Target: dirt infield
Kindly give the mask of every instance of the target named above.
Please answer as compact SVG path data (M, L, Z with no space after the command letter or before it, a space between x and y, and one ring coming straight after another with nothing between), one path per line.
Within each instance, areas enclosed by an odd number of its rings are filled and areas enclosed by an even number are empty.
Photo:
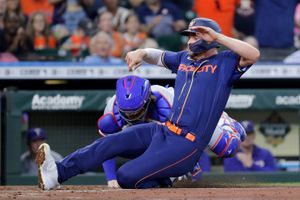
M248 200L252 199L259 200L296 200L300 199L300 187L275 187L253 188L177 188L159 189L137 190L109 189L104 186L63 186L63 189L48 191L43 191L37 188L37 186L0 186L0 199L20 199L24 200L47 199L53 199L57 200L62 199L66 200L71 199L82 199L86 200L95 199L108 199L112 200L119 199L123 200L127 199L138 200L183 200L181 199L190 200L202 199L213 200L229 199L240 200Z

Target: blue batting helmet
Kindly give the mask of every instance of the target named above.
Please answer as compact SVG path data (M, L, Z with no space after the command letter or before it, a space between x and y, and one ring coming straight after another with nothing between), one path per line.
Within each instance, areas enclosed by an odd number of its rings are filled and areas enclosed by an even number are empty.
M198 30L191 29L191 27L198 26L203 26L208 27L219 33L221 33L221 29L218 24L214 21L210 19L206 18L194 18L190 23L188 29L181 32L181 34L185 36L196 35L197 31ZM213 42L209 43L201 39L194 43L190 45L189 44L189 49L194 53L202 53L200 52L206 51L213 48L219 47L219 46L217 42Z
M123 119L130 123L135 123L139 121L143 121L150 102L151 86L149 80L137 76L131 75L119 79L117 82L116 91L116 99L119 111Z

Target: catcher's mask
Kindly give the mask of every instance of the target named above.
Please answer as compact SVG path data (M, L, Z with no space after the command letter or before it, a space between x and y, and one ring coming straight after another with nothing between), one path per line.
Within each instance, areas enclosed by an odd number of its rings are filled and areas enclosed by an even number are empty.
M151 100L150 96L151 92L151 86L149 80L137 76L132 75L121 78L117 81L116 94L116 99L119 111L119 112L122 117L127 123L132 124L142 122L145 120L145 116L149 105Z
M204 26L209 27L215 31L219 33L221 33L221 29L218 24L214 21L210 19L206 18L194 18L190 23L188 29L181 32L181 35L187 36L196 35L198 31L191 29L191 27L196 26ZM219 47L219 44L216 42L211 42L209 43L201 39L198 40L188 46L189 50L194 54L198 54L213 48L215 48Z

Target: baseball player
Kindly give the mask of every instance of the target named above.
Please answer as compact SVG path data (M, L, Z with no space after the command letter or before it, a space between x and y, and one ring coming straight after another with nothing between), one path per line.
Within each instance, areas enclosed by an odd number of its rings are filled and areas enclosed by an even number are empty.
M182 33L188 36L188 47L186 51L176 52L163 51L155 49L140 49L127 53L126 58L130 71L139 67L145 62L167 68L177 75L175 81L173 105L169 119L163 124L152 122L131 126L115 134L100 138L89 145L76 151L65 158L60 162L55 163L50 153L50 146L42 143L38 151L37 161L39 168L39 187L48 190L56 187L61 183L78 174L97 169L103 162L117 156L126 156L137 151L139 156L129 161L119 168L117 172L117 181L122 188L150 188L162 186L169 182L170 178L183 175L192 170L204 150L208 145L218 122L224 109L233 85L250 66L258 60L260 54L257 49L244 42L223 35L217 23L209 19L203 18L197 18L190 21L189 28ZM217 48L220 44L230 49L219 53Z
M137 76L127 76L117 80L116 93L108 102L104 111L104 115L99 118L97 123L99 132L100 135L105 136L116 133L129 126L141 123L154 122L166 122L171 113L171 109L174 95L174 91L172 87L167 88L157 85L153 85L151 86L148 80ZM240 124L231 118L224 112L223 113L216 128L209 146L219 157L232 157L238 150L241 140L243 141L245 137L245 133L244 130ZM103 162L103 168L106 176L108 187L114 188L118 188L119 186L116 179L116 166L115 159L111 159ZM201 157L192 172L192 180L196 180L200 176L199 171L206 169L208 164L203 162L208 160ZM133 158L136 154L129 157ZM130 94L131 98L127 99Z

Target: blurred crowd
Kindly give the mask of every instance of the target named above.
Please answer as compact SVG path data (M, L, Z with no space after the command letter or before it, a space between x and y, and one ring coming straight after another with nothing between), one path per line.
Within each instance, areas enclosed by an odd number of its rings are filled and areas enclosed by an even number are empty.
M184 49L186 38L179 35L180 31L186 28L190 20L195 17L205 17L213 19L219 23L224 34L233 37L246 41L251 44L262 49L282 50L288 54L295 51L299 47L300 27L300 7L299 0L187 0L183 1L177 0L0 0L0 61L5 62L28 61L51 61L55 60L72 61L79 61L91 64L119 64L123 62L123 58L126 52L139 48L152 47L157 47L168 50L177 51Z

